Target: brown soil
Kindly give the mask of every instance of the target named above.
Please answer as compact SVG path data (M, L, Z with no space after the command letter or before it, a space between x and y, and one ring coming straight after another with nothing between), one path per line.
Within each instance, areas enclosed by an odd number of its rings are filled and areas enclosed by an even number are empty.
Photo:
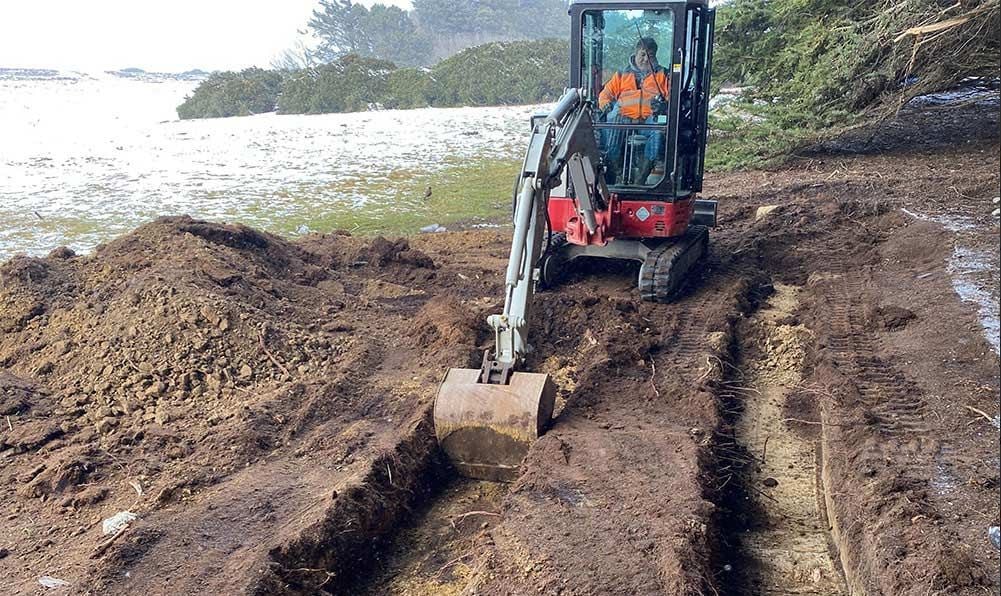
M81 258L60 250L43 259L17 257L0 266L0 574L7 593L502 594L997 594L999 554L986 540L986 527L998 523L999 449L997 430L967 407L998 414L998 358L983 336L975 307L957 298L947 267L956 235L898 210L943 216L963 214L986 232L965 237L996 257L997 222L989 214L999 190L997 137L984 143L907 153L809 158L774 170L714 177L706 194L720 199L721 223L712 235L712 254L677 303L659 306L638 301L634 267L584 263L558 290L538 295L530 368L551 373L560 387L556 423L529 453L521 479L509 486L456 480L435 448L428 406L445 368L474 364L489 340L483 319L499 309L508 232L454 232L393 242L330 234L291 242L245 228L174 218L160 219ZM113 539L102 534L101 520L126 509L139 518ZM41 575L66 580L68 587L43 589ZM778 206L756 220L758 206Z
M799 306L799 288L777 283L766 304L743 324L735 374L727 387L742 411L735 425L735 438L745 450L747 466L740 477L730 480L742 484L744 501L740 505L755 514L739 534L739 547L745 562L733 571L740 584L757 594L786 593L805 593L836 596L846 594L839 563L832 557L823 501L818 496L817 434L810 427L817 419L816 413L805 408L792 395L802 390L802 373L808 347L814 340L811 331L793 317Z

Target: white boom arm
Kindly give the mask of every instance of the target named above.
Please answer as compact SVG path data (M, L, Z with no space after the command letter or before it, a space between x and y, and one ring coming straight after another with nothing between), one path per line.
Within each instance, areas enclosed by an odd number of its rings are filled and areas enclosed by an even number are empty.
M542 255L550 190L558 184L560 172L566 167L574 193L578 212L590 232L595 232L595 208L603 209L609 194L599 170L599 153L593 129L590 103L583 101L581 90L569 88L546 119L534 127L521 174L521 182L515 198L514 229L505 281L505 301L503 313L488 317L488 322L495 331L495 346L493 355L485 353L480 382L507 384L511 374L531 349L527 341L530 310L539 273L537 265Z

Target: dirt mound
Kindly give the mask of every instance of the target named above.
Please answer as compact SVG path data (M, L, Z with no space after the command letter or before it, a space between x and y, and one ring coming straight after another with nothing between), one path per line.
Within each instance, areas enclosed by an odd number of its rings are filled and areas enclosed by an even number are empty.
M394 408L338 399L361 389L353 386L369 367L377 370L383 344L372 339L384 333L397 338L408 335L401 315L411 316L422 305L424 291L399 284L434 277L434 262L402 241L360 241L342 233L311 237L298 245L248 227L166 217L100 247L88 258L60 252L44 259L18 257L0 266L0 414L10 426L0 437L0 452L10 459L4 498L18 504L9 519L27 520L36 515L50 537L11 550L19 557L54 556L50 546L59 535L95 534L77 542L85 551L100 539L93 522L120 509L135 509L146 518L172 503L182 502L287 445L344 410L345 420ZM401 304L400 294L417 298ZM409 366L395 372L412 375Z
M474 355L470 354L469 346L476 345L478 335L483 332L481 321L471 310L453 297L446 297L442 299L428 302L420 311L414 321L411 337L422 350L433 355L432 363L439 363L444 366L478 366Z
M311 235L293 242L240 226L166 217L101 247L91 257L58 250L45 259L16 258L0 266L0 542L0 570L11 593L38 593L44 574L69 581L73 593L479 593L484 594L749 593L790 588L779 564L764 587L751 556L768 563L770 543L733 528L769 529L777 521L735 489L794 499L815 538L832 537L836 557L819 572L824 582L846 584L859 593L979 592L999 559L983 538L985 524L997 523L997 436L977 411L996 413L997 361L981 334L976 313L957 299L946 266L954 236L897 208L929 206L947 214L958 205L937 191L994 193L998 183L996 146L941 154L808 161L776 171L735 173L717 182L722 212L707 261L673 305L640 302L635 267L584 262L534 304L529 369L551 373L559 388L555 424L529 453L520 480L499 490L456 480L435 446L428 410L445 367L475 365L491 339L484 317L499 310L509 232L485 230L420 236L407 240L359 239L343 233ZM139 516L121 534L103 535L102 520L126 510ZM816 566L797 565L796 581L816 583ZM756 400L763 426L739 427ZM794 453L800 468L782 467L785 452ZM798 561L793 548L775 562Z
M316 321L341 311L344 304L315 286L337 274L316 266L310 254L278 238L245 227L211 224L184 218L166 218L99 248L93 257L62 259L15 259L0 269L0 297L15 315L5 317L7 332L0 344L4 367L14 370L25 369L52 390L46 421L62 420L74 442L96 442L108 445L142 443L148 431L174 421L209 425L248 414L237 394L264 383L285 382L324 368L345 352L347 345L323 333ZM192 447L183 441L168 441L164 446L167 459L183 458ZM253 437L240 447L241 457L258 450ZM214 466L225 466L228 458L222 453ZM47 441L63 435L49 432Z

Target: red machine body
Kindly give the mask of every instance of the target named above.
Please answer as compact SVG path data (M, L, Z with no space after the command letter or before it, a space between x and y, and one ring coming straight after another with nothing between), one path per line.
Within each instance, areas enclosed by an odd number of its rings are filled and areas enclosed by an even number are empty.
M594 234L590 234L578 213L573 199L564 197L550 197L548 204L549 219L554 233L564 232L569 243L579 245L594 245L603 246L615 238L641 239L650 238L669 238L684 234L692 217L695 204L695 194L670 202L651 200L623 200L612 192L607 210L594 212L597 226Z

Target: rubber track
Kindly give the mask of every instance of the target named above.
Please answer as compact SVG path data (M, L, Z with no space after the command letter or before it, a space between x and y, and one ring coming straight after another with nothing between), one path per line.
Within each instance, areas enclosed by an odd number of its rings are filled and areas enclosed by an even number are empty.
M704 226L691 226L678 241L667 243L651 252L647 257L639 281L640 294L644 300L662 303L670 302L681 287L689 270L706 252L708 241L708 228Z

